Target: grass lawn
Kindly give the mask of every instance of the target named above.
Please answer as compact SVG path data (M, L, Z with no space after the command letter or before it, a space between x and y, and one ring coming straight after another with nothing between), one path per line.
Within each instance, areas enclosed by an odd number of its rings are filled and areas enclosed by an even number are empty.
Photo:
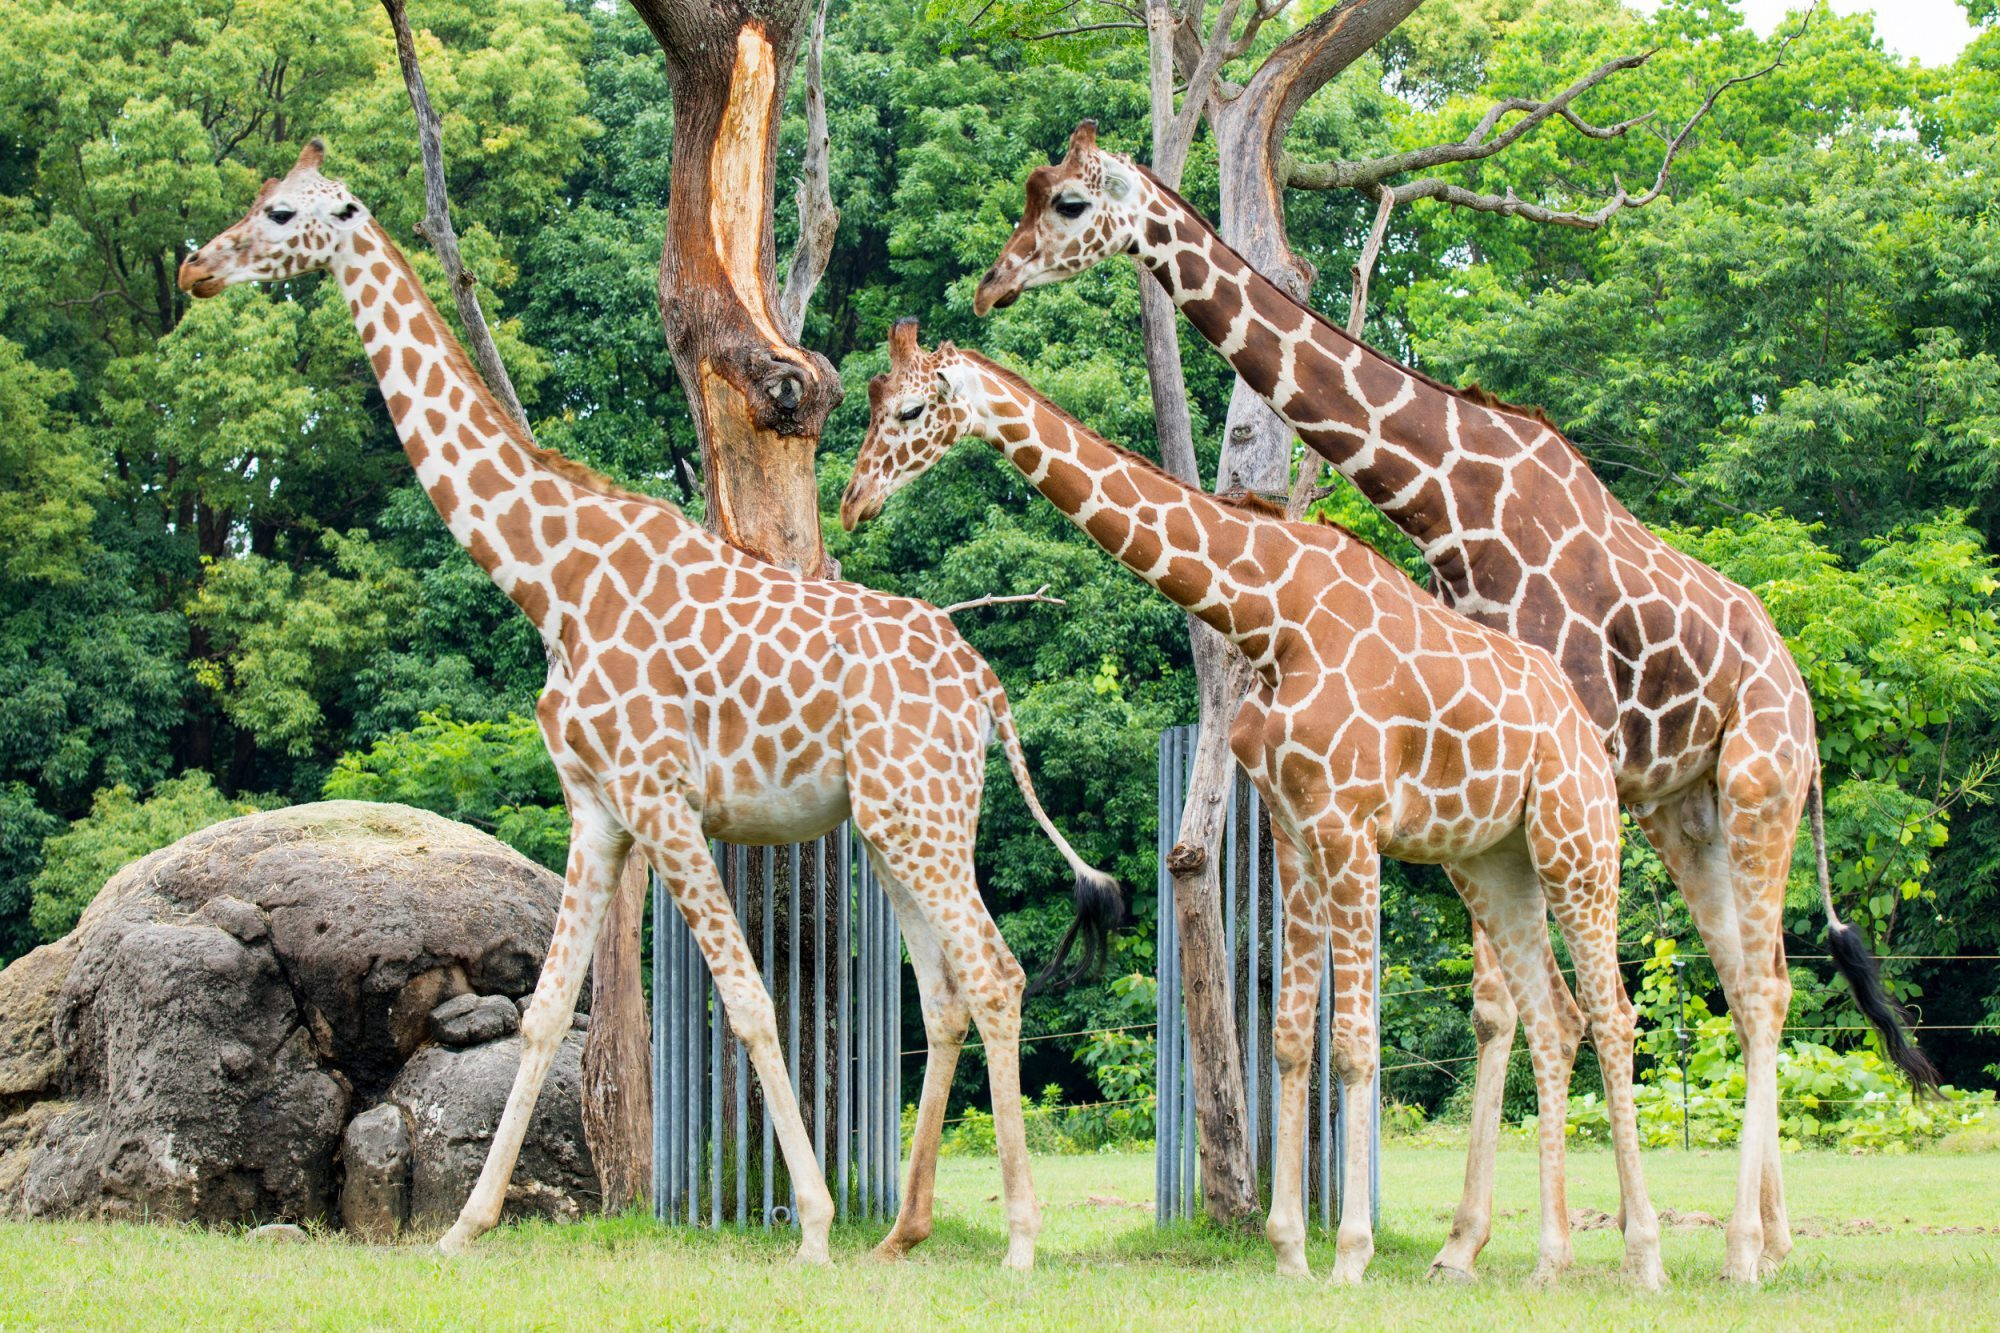
M514 1227L491 1234L469 1258L446 1261L419 1244L375 1248L326 1237L301 1246L248 1241L233 1234L164 1227L11 1223L0 1225L0 1329L42 1324L114 1328L791 1326L885 1329L1024 1327L1422 1326L1984 1328L2000 1323L2000 1152L1893 1157L1791 1156L1785 1173L1798 1247L1781 1275L1753 1293L1716 1282L1722 1232L1708 1224L1667 1229L1668 1293L1644 1297L1620 1285L1615 1231L1579 1231L1576 1270L1555 1292L1526 1291L1534 1244L1534 1157L1512 1146L1500 1158L1497 1232L1476 1288L1429 1284L1422 1275L1456 1202L1462 1159L1452 1146L1389 1146L1383 1155L1384 1221L1368 1285L1356 1291L1275 1278L1264 1244L1186 1227L1161 1233L1151 1226L1151 1157L1045 1158L1034 1163L1045 1215L1038 1271L1024 1278L1003 1272L997 1169L990 1159L947 1159L940 1173L938 1234L905 1265L887 1268L863 1261L881 1227L836 1228L832 1270L793 1267L784 1238L663 1230L640 1218ZM1733 1153L1650 1153L1648 1179L1658 1207L1725 1217L1733 1194ZM1571 1155L1571 1207L1616 1210L1609 1155L1582 1150ZM1330 1241L1312 1253L1317 1274L1330 1266Z

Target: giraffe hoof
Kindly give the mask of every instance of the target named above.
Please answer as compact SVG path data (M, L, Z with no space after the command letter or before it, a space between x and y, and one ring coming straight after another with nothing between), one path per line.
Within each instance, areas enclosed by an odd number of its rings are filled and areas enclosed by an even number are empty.
M477 1235L475 1230L461 1221L454 1224L437 1243L438 1252L447 1256L459 1256L470 1252Z
M893 1265L908 1259L909 1247L889 1236L869 1251L867 1257L868 1262L883 1265Z
M1664 1267L1656 1254L1648 1260L1636 1263L1628 1261L1624 1270L1629 1283L1638 1290L1649 1292L1661 1292L1667 1285Z
M816 1267L830 1266L831 1260L825 1238L806 1238L792 1257L792 1263L799 1266Z
M1302 1246L1287 1246L1279 1249L1276 1256L1275 1269L1277 1276L1291 1278L1307 1278L1311 1276L1310 1269Z
M1033 1247L1010 1247L1002 1262L1002 1267L1007 1270L1022 1273L1027 1273L1033 1271L1035 1260Z
M1469 1285L1476 1284L1480 1281L1478 1273L1468 1268L1452 1265L1441 1260L1433 1262L1427 1272L1427 1278L1432 1281L1443 1283L1451 1283Z

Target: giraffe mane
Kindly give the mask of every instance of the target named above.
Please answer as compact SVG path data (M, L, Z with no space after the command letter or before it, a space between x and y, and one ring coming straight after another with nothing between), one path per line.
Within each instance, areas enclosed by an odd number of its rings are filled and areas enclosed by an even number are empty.
M1213 493L1200 490L1143 455L1089 431L1122 458L1142 471L1166 481L1178 488L1226 507L1267 519L1301 527L1330 529L1352 540L1379 559L1386 560L1371 544L1346 525L1324 518L1291 518L1284 506L1262 495L1244 491ZM960 355L1018 390L1065 421L1087 431L1080 421L1046 396L1021 375L977 351L959 348Z
M527 454L531 462L595 495L663 510L685 521L685 513L671 500L634 491L581 463L536 443L518 420L492 397L491 388L470 360L458 338L416 278L415 270L378 221L374 225L392 260L408 272L415 295L440 332L443 352L449 364L470 384L476 385L486 398L489 414L497 420L510 439Z
M1462 388L1441 381L1421 370L1410 366L1369 343L1333 326L1322 314L1307 303L1298 301L1278 289L1282 295L1321 325L1349 338L1368 353L1395 369L1449 396L1493 412L1517 416L1535 422L1549 430L1581 460L1582 454L1541 407L1506 401L1475 383ZM1181 205L1189 216L1221 247L1229 248L1205 216L1147 166L1134 162L1132 166L1168 197Z

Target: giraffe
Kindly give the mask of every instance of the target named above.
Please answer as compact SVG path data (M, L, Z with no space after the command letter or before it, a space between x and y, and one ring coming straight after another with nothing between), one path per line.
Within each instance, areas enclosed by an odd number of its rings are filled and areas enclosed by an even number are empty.
M833 1207L793 1095L771 1001L707 850L707 839L770 845L817 838L852 814L894 909L919 983L929 1055L903 1207L877 1254L897 1258L930 1233L933 1171L952 1076L969 1021L977 1023L987 1051L1007 1217L1009 1267L1031 1268L1041 1219L1027 1165L1017 1062L1023 971L981 903L971 861L988 745L996 733L1030 812L1072 869L1087 958L1123 910L1116 882L1085 865L1039 805L1000 682L939 609L851 584L805 578L738 551L661 500L635 494L529 441L489 393L389 235L343 185L320 174L323 146L312 140L285 179L266 182L248 214L181 265L179 287L204 298L230 285L329 270L347 303L412 466L453 535L538 628L551 666L535 715L560 777L573 827L565 895L523 1029L523 1057L478 1183L440 1248L457 1253L497 1222L530 1113L574 1004L624 859L635 848L661 875L705 956L733 1030L752 1058L798 1200L801 1261L825 1262Z
M1614 776L1596 731L1549 654L1465 619L1436 602L1358 538L1334 526L1285 522L1275 506L1209 496L1089 431L1008 370L946 342L927 354L907 319L891 332L891 370L870 384L871 423L840 511L849 530L879 513L889 495L967 435L990 443L1063 513L1149 585L1235 643L1257 675L1231 733L1231 747L1266 801L1285 899L1287 960L1273 1008L1281 1103L1268 1234L1280 1274L1305 1274L1303 1164L1306 1098L1322 964L1331 943L1336 975L1333 1061L1357 1121L1348 1134L1335 1280L1358 1282L1373 1251L1367 1183L1368 1090L1377 1060L1371 960L1377 945L1379 855L1442 864L1483 932L1482 940L1526 1022L1538 1091L1542 1214L1537 1280L1553 1281L1572 1261L1563 1175L1567 1085L1583 1021L1551 953L1546 918L1552 912L1569 943L1604 1077L1623 1203L1627 1272L1648 1289L1663 1282L1657 1222L1644 1188L1631 1083L1634 1018L1617 966L1618 822Z
M1802 811L1810 801L1829 951L1893 1060L1920 1090L1936 1086L1938 1073L1907 1038L1860 933L1837 916L1825 863L1818 750L1810 697L1787 647L1756 596L1658 539L1623 506L1542 413L1441 384L1353 339L1256 273L1180 195L1127 157L1098 148L1093 121L1075 130L1063 160L1029 174L1024 215L974 296L980 314L1120 253L1132 254L1256 393L1420 547L1444 604L1555 656L1611 752L1621 798L1675 880L1717 971L1745 1057L1747 1086L1734 1210L1725 1235L1725 1278L1753 1283L1776 1269L1791 1249L1779 1154L1776 1054L1792 991L1781 932L1784 889ZM1473 1163L1495 1152L1501 1084L1514 1036L1514 1017L1492 1003L1474 1019L1479 1042ZM1464 1211L1433 1272L1468 1276L1486 1238L1490 1204ZM1475 947L1482 996L1498 995L1489 952ZM1491 1189L1491 1164L1468 1166L1468 1191Z

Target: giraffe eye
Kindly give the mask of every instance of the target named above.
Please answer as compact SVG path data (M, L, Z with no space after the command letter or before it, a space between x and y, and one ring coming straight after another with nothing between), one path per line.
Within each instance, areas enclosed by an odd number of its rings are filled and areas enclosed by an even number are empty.
M1054 203L1055 212L1067 219L1077 219L1090 209L1090 202L1086 199L1071 197L1060 197Z
M922 415L925 409L925 404L919 402L903 409L897 413L897 419L902 422L912 422Z
M267 217L273 222L279 225L284 225L290 222L296 215L295 209L281 205L275 205L265 210Z

